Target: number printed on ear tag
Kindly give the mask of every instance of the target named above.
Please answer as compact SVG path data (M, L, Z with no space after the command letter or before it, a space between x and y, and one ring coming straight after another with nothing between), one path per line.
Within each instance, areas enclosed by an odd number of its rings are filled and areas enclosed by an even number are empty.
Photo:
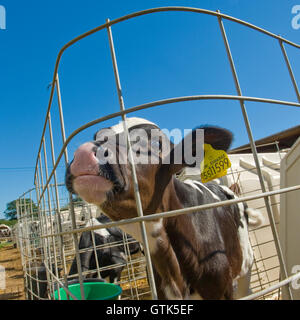
M209 144L204 144L204 159L201 163L201 168L200 166L201 174L201 180L203 183L208 182L217 178L219 178L227 174L227 169L231 167L231 163L229 158L225 151L221 150L216 150Z

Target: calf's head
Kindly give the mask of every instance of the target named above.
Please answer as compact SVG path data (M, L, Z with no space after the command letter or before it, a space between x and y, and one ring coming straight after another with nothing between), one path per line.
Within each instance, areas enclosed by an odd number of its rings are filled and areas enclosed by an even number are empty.
M66 185L69 191L77 194L83 199L100 207L113 221L137 216L131 161L132 160L135 165L143 209L145 214L157 211L172 179L173 175L179 172L185 167L193 167L201 164L203 149L203 143L211 144L214 149L228 150L232 140L232 134L226 129L206 126L195 129L188 134L176 145L171 142L167 136L157 125L144 119L138 118L127 118L126 123L129 134L128 140L124 130L124 122L111 127L99 130L94 136L94 140L81 145L74 154L74 159L68 167L66 173ZM131 144L133 158L129 157L127 141Z

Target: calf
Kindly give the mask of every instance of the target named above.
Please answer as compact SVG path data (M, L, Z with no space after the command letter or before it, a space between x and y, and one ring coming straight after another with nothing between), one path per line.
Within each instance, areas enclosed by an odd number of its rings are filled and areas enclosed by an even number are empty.
M236 296L247 295L249 274L253 261L253 252L249 241L248 230L249 221L258 225L261 221L261 214L241 204L225 206L173 217L157 219L146 223L146 227L159 299L234 299L233 289L237 282L245 282L244 291ZM186 167L193 167L197 162L191 163L183 158L181 162L176 161L176 156L187 146L194 155L199 144L195 129L175 146L160 129L153 123L141 118L128 118L126 122L132 147L136 157L142 156L156 160L135 164L143 211L146 215L232 199L236 196L229 188L211 183L203 184L196 181L179 181L175 175ZM128 158L123 122L107 129L103 129L97 132L93 140L80 146L66 172L66 185L69 191L77 194L83 199L100 207L102 211L114 221L137 216L137 212L132 175L132 167ZM206 126L198 128L204 130L204 142L219 150L228 150L232 140L232 135L227 129ZM122 229L141 242L142 238L138 224L122 225ZM142 130L147 133L142 135L136 140L136 130ZM166 144L170 148L162 148Z
M128 243L128 247L122 243L118 245L105 246L102 248L97 248L95 257L93 246L92 234L90 231L82 233L79 244L79 249L91 249L80 253L80 258L82 271L95 270L97 267L96 258L98 261L99 268L112 266L109 269L101 271L100 274L102 278L107 278L108 282L114 283L120 280L122 270L127 261L125 253L136 254L140 249L140 245L130 235L126 235ZM93 232L96 246L103 245L108 245L111 243L123 241L123 232L119 229L114 227L112 228L104 228L94 231ZM100 217L91 219L86 225L86 227L93 225L100 225L111 221L108 217L101 215ZM69 273L71 275L78 273L76 257L72 263ZM95 272L91 275L87 277L97 277L97 272ZM123 264L120 266L113 266L118 264Z

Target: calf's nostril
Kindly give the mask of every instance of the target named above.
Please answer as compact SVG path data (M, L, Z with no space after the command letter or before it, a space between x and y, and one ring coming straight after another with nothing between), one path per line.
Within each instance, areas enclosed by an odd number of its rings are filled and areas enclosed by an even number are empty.
M92 150L92 151L95 157L97 154L97 147L94 147Z

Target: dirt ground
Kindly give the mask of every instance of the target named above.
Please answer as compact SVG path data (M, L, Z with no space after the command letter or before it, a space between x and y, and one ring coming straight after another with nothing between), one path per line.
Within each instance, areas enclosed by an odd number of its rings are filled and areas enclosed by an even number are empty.
M20 254L18 249L14 248L13 244L10 244L0 249L0 266L5 268L5 290L0 290L0 300L25 300L24 287L24 280Z
M0 286L0 300L25 300L24 285L24 278L20 254L18 249L14 248L13 243L0 248L0 267L5 267L5 290L1 290ZM149 287L147 282L145 279L137 281L138 289L137 288L133 291L141 295L140 299L144 300L144 299L148 300L150 298L149 291ZM123 293L122 298L127 299L131 296L130 283L122 285Z

